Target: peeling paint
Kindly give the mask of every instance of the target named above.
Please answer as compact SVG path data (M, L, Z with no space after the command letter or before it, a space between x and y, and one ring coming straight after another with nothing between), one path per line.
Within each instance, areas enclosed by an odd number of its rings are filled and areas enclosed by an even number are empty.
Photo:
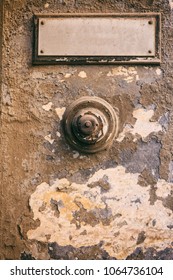
M138 140L136 136L138 135L142 137L142 139L144 139L151 133L157 133L160 131L162 131L162 126L157 122L152 122L151 120L154 114L154 110L147 110L143 108L141 108L134 110L133 115L133 116L136 120L135 124L133 126L129 124L125 124L123 131L119 134L119 136L116 140L119 142L123 141L123 140L128 132L135 136L134 141Z
M141 80L139 79L139 75L136 75L136 81L137 81Z
M173 8L173 1L171 0L169 0L170 6L172 10Z
M63 116L63 115L66 109L67 108L63 107L61 108L55 108L56 113L58 116L61 121Z
M140 140L135 144L136 148L137 149L133 150L127 144L126 147L121 151L120 152L120 162L119 164L125 167L127 172L136 173L141 173L142 176L146 185L152 184L153 185L159 177L159 171L160 161L159 157L161 148L161 143L158 141L156 137L151 138L147 141Z
M60 139L61 135L57 130L56 134L58 138L59 137Z
M73 153L73 158L75 159L79 157L80 154L76 151Z
M150 258L150 250L153 245L152 256L163 251L172 258L173 254L169 251L173 246L173 217L173 192L171 183L173 182L173 126L172 119L173 87L172 64L173 59L172 36L173 19L171 10L173 1L133 0L97 1L93 0L81 1L60 0L30 1L14 1L4 0L0 10L5 15L1 30L3 41L1 53L3 63L1 115L2 144L1 148L3 171L2 181L3 193L1 197L2 225L0 248L0 259L44 259L57 258L64 259L68 255L72 259L86 257L93 259L108 259L109 257L124 258L130 254L143 252L139 255L144 259L145 251ZM36 14L59 14L71 12L76 13L130 13L149 13L155 11L162 14L162 41L161 64L152 65L153 58L143 60L148 64L148 68L131 58L123 64L117 64L116 59L103 57L99 64L91 65L96 62L91 58L87 59L87 66L83 66L83 58L78 61L73 58L56 58L63 64L32 66L32 11ZM62 131L61 120L67 105L85 95L102 97L119 110L120 144L115 140L109 150L93 155L84 155L70 149L61 136ZM62 65L65 63L74 62L74 64ZM50 60L56 64L55 57ZM49 246L53 247L51 256ZM30 197L30 206L27 204ZM58 176L59 180L53 182ZM4 17L0 16L0 22Z
M47 235L49 235L49 242L56 242L61 246L71 245L77 248L84 246L92 246L98 244L101 240L103 243L102 248L107 251L109 255L121 259L125 258L135 250L139 243L142 248L153 247L161 250L166 246L170 246L173 235L173 231L168 227L172 224L173 218L173 211L162 204L161 198L163 199L170 194L173 189L173 185L163 180L159 180L156 187L159 198L152 206L150 203L150 185L142 187L138 184L139 174L135 174L127 173L124 167L120 166L104 170L100 170L93 175L85 184L70 183L66 178L57 180L51 185L44 183L40 184L30 198L30 206L34 214L34 219L40 221L40 226L33 230L29 230L27 235L29 239L47 242ZM56 201L57 208L59 214L55 216L55 209L51 209L51 200ZM115 238L115 232L119 232L119 234ZM108 189L104 182L107 182ZM86 235L81 234L85 231Z
M46 8L50 7L49 6L49 3L47 3L43 6Z
M66 73L64 77L66 78L70 78L71 77L71 73Z
M51 134L47 135L43 138L51 144L54 144L52 143L56 140L51 138Z
M46 111L50 111L52 107L53 103L51 102L49 102L49 103L42 106L42 108Z
M159 68L156 69L156 73L158 76L162 75L162 70Z
M137 75L137 71L134 67L130 67L126 68L122 66L120 66L116 68L111 69L113 70L111 71L106 75L109 77L119 76L123 76L124 77L123 80L124 80L128 83L130 83L134 81L135 79L137 80L139 79L139 75Z
M80 72L79 72L78 76L81 78L87 78L87 76L86 72L82 71Z

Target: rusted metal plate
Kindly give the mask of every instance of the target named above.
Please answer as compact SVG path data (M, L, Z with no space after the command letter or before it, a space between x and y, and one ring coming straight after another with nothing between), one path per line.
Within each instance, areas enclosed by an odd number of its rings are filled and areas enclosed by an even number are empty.
M160 14L128 14L122 15L108 14L104 15L100 14L78 15L62 15L37 15L35 18L35 44L34 63L97 63L108 63L127 62L131 63L135 62L158 63L160 60Z

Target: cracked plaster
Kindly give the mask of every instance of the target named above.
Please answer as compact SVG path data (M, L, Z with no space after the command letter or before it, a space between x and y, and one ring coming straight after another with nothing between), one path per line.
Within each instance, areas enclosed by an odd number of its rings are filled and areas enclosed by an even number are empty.
M158 180L156 187L156 195L158 198L152 206L150 202L150 192L151 186L141 187L138 182L139 174L133 174L126 172L125 167L119 166L117 167L98 171L84 184L71 183L66 179L57 180L51 185L44 182L37 187L35 192L31 195L30 202L30 206L34 214L34 219L40 221L40 225L36 229L28 231L28 239L37 240L43 242L56 242L61 246L72 245L77 248L84 246L91 246L103 241L103 249L107 251L110 256L120 259L124 259L135 250L139 243L139 239L141 232L145 232L145 238L140 246L144 249L148 247L152 247L161 250L166 246L170 246L173 238L173 230L171 226L173 223L173 214L172 210L164 205L162 200L169 196L173 190L173 185L163 180ZM58 216L56 215L55 210L51 208L51 200L56 201ZM105 188L104 178L106 179L108 187ZM85 230L86 234L82 235Z
M38 259L51 258L47 244L53 240L60 245L60 256L55 254L52 258L66 258L62 253L63 246L69 251L72 245L78 248L76 255L71 252L71 258L81 257L79 251L82 245L90 251L88 256L93 259L97 250L102 246L103 250L99 251L103 258L113 256L124 259L140 245L145 252L152 245L158 253L167 247L172 251L172 207L173 203L172 194L172 95L172 22L169 2L164 0L156 1L117 1L57 1L51 0L47 3L40 0L32 1L26 1L20 0L21 5L15 1L4 0L3 52L2 95L2 160L3 164L2 197L1 210L3 214L2 223L2 238L0 254L0 258L9 259L18 259L24 251ZM42 65L38 67L32 67L32 23L33 13L44 13L89 12L162 12L163 39L162 42L162 64L158 66L101 66L65 65L53 66ZM100 154L89 156L84 156L75 151L71 151L64 141L60 124L66 106L78 98L86 95L102 97L120 110L120 128L123 133L123 141L114 141L113 145L110 150ZM142 115L144 115L145 133L141 130L142 124ZM123 130L124 124L129 126L127 132ZM53 184L41 183L54 181L58 177ZM30 196L30 206L27 205Z

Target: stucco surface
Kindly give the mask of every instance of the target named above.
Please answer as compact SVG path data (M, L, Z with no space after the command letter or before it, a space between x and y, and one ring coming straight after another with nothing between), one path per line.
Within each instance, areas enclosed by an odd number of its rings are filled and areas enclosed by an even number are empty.
M160 259L172 259L173 243L173 147L173 116L172 112L173 96L173 54L172 45L173 15L171 9L172 1L134 0L115 1L107 0L82 1L64 0L59 1L25 0L4 0L2 56L1 119L1 215L1 242L0 259L72 259L76 258L99 259ZM162 65L130 65L84 66L51 65L32 66L33 32L33 13L64 13L147 12L162 12ZM119 133L109 150L92 155L83 154L70 148L65 140L62 129L62 115L69 104L83 96L99 96L119 109Z

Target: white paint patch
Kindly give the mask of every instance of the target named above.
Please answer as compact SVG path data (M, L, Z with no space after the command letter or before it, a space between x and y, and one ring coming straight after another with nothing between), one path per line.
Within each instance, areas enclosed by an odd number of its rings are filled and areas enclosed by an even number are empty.
M81 156L78 158L82 159L86 159L86 156Z
M169 0L170 6L172 10L173 8L173 0Z
M136 81L139 81L139 75L136 75Z
M133 115L134 118L136 118L136 122L135 122L134 126L132 126L128 124L125 125L124 130L120 133L118 138L116 140L119 142L123 141L123 140L128 132L135 136L134 141L138 140L136 136L138 135L142 137L142 139L144 139L151 133L157 133L160 131L162 131L162 126L157 122L152 122L151 119L152 118L154 114L154 110L147 110L143 108L139 108L139 109L134 110Z
M173 191L173 184L169 183L169 185L165 180L161 179L163 180L159 180L157 184L156 196L157 195L159 197L165 198L169 195L171 194L169 193ZM173 224L173 219L172 222Z
M73 153L73 158L75 159L79 157L79 153L77 151Z
M49 102L49 103L42 106L42 108L46 111L50 111L52 107L53 103L51 102Z
M30 206L34 214L34 220L39 219L40 225L35 229L29 230L27 234L29 239L47 242L47 236L50 236L49 242L56 242L61 246L65 246L70 245L77 248L84 246L92 246L97 244L102 241L103 243L103 249L107 251L110 256L123 259L133 252L140 244L136 244L140 233L144 231L146 237L140 245L144 250L149 247L153 247L158 250L163 249L171 244L173 237L173 231L168 228L173 222L173 213L170 209L163 207L162 200L157 200L154 205L150 205L150 186L142 187L138 184L138 174L127 173L124 167L120 166L104 170L100 170L93 175L86 184L81 184L71 183L66 179L56 180L51 186L45 182L39 185L31 196L30 201ZM173 186L163 180L159 180L157 187L157 194L163 198L172 191ZM55 213L55 209L51 205L51 201L55 201L58 206L58 217ZM85 231L86 235L81 234ZM105 181L107 185L105 189Z
M49 6L49 3L47 3L43 6L46 8L50 7Z
M54 144L52 143L56 140L51 138L51 134L47 135L43 138L51 144Z
M63 107L61 108L55 108L56 113L58 116L61 121L63 116L63 115L66 109L67 108Z
M70 78L71 76L71 74L70 73L66 73L64 77L66 78Z
M137 74L137 70L133 67L128 67L126 68L122 66L118 66L120 67L113 68L112 71L111 71L106 75L109 77L119 76L123 76L123 80L127 82L128 83L130 83L134 81L135 80L139 79L139 76Z
M160 76L161 74L162 76L162 70L159 68L156 69L156 74Z
M56 134L58 138L59 137L60 139L61 135L57 130Z
M87 78L87 76L86 72L82 71L80 72L79 72L78 76L81 78Z

